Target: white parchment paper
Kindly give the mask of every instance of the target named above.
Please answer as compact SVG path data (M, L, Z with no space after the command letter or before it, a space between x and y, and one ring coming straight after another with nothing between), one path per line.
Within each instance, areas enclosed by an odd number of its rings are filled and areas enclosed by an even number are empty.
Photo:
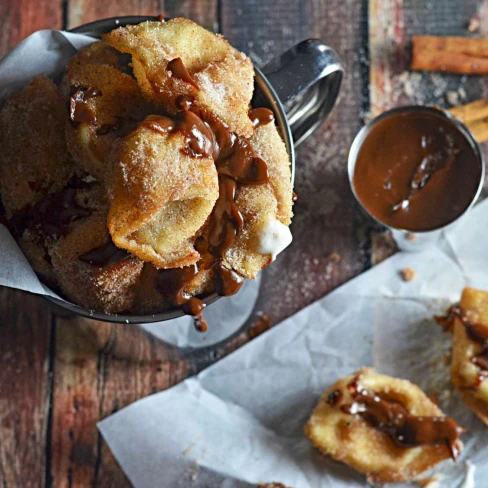
M459 487L464 479L467 458L474 462L476 487L484 487L488 478L488 429L467 408L450 384L448 358L452 336L442 331L432 318L460 298L461 290L468 285L488 289L488 256L485 238L488 225L488 200L474 208L456 228L442 235L436 246L421 253L399 253L306 308L200 374L168 390L139 401L102 421L99 428L122 467L136 488L169 487L245 487L261 482L278 481L295 488L350 487L367 487L365 479L350 468L327 459L314 449L303 435L303 428L321 393L338 378L364 366L373 366L380 372L411 380L428 392L437 392L443 409L468 430L462 437L466 447L457 464L448 459L434 470L443 474L442 487ZM418 276L412 281L404 282L398 272L407 267L414 268Z
M58 31L44 30L35 33L27 38L3 58L0 62L0 106L9 95L27 85L33 76L43 74L55 80L60 78L68 62L79 49L94 42L96 39L84 35ZM144 328L164 341L183 348L207 347L217 343L239 330L251 314L258 295L259 281L248 280L239 294L226 300L220 300L210 309L206 315L211 323L217 325L204 334L196 332L191 317L183 317L170 321L147 324ZM38 278L7 229L0 223L0 285L21 289L34 293L52 296L64 300L40 282Z

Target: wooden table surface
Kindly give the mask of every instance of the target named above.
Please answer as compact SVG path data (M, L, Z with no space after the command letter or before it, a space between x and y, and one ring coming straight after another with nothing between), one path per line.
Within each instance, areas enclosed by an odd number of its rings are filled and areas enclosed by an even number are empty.
M327 122L298 150L296 188L298 196L293 227L295 242L264 274L262 292L256 308L270 315L275 324L396 251L391 236L359 211L350 191L346 171L347 152L353 138L366 119L391 106L414 102L449 106L448 100L464 102L460 82L466 92L466 101L488 95L488 83L481 77L464 78L450 75L407 73L411 34L481 35L467 31L470 19L479 12L483 0L225 0L67 0L52 2L45 0L5 0L0 3L0 49L3 54L35 30L70 28L98 19L122 15L148 15L185 16L222 33L238 48L250 54L259 67L303 38L318 37L341 53L346 72L340 102ZM39 297L0 287L0 486L11 488L48 487L122 487L131 486L96 429L96 422L138 399L170 387L255 337L257 331L247 330L207 355L184 352L158 341L136 326L114 325L66 316ZM482 19L482 29L488 30L487 21ZM340 260L330 255L338 252Z

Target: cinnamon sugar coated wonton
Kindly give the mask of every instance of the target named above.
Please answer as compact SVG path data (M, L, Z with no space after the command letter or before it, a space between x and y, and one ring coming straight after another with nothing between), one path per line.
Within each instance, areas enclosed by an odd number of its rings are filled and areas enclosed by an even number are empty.
M463 446L458 436L464 431L455 421L445 416L420 388L408 381L394 378L379 374L370 368L366 368L339 380L324 393L306 426L305 433L315 446L325 454L352 467L367 476L370 481L395 482L413 479L417 475L449 457L456 458Z

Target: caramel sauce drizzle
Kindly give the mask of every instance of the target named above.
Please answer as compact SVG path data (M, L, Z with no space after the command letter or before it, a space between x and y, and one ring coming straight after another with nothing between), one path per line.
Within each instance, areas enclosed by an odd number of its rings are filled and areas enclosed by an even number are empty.
M450 308L445 316L434 316L435 319L444 330L452 331L455 319L458 318L464 326L466 334L469 339L479 344L483 347L482 353L471 358L471 362L476 365L480 369L475 382L472 386L466 387L466 389L476 390L488 376L488 327L481 323L474 322L465 315L458 304L449 307Z
M93 98L99 97L102 95L101 91L95 88L73 87L69 103L69 110L70 120L75 124L84 123L93 124L97 124L97 118L95 113L88 105L88 101Z
M389 435L395 444L401 447L414 447L424 445L434 445L445 444L448 448L452 458L456 459L459 453L459 436L465 430L451 418L443 416L412 416L402 404L385 400L381 396L370 390L363 388L360 383L361 375L357 375L347 386L354 400L352 404L341 405L341 410L347 414L358 415L375 428ZM337 389L328 397L327 402L334 406L340 402L342 393Z

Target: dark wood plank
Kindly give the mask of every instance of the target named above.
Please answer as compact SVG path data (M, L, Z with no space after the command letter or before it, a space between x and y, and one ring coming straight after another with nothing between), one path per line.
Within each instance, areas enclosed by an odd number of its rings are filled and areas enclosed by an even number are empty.
M0 347L0 486L7 488L15 488L19 487L32 488L44 487L46 454L45 449L50 397L49 355L52 325L52 319L47 302L33 295L23 292L0 287L0 306L2 321Z
M70 0L67 21L68 29L85 23L104 18L128 15L147 15L152 16L163 15L170 17L183 16L191 19L210 29L214 29L217 24L217 0L198 1L188 0L125 0L123 3L116 0L111 0L103 2L98 1Z
M313 0L305 2L264 0L250 4L247 0L232 0L223 3L221 13L223 34L237 47L250 54L257 65L262 65L297 42L306 38L317 37L336 49L342 57L347 74L343 83L341 99L330 118L298 151L295 191L298 195L292 227L295 242L264 274L263 292L257 306L272 317L272 322L276 323L314 301L357 274L370 265L370 254L364 251L369 245L370 221L361 215L350 191L346 171L349 145L360 127L364 104L363 91L369 80L361 60L367 57L365 4L356 0ZM330 259L333 252L341 254L341 259Z
M58 29L62 28L62 3L45 1L41 2L34 2L30 0L19 1L13 0L3 0L0 4L0 55L4 54L26 37L35 31L42 29Z
M77 318L73 319L58 319L56 330L56 355L54 365L54 389L52 443L52 474L55 487L81 486L126 487L127 481L110 452L99 436L96 426L98 421L140 398L169 387L185 378L187 374L187 365L178 352L156 341L137 326L114 325Z
M46 479L46 433L48 425L50 394L49 356L52 326L52 318L47 302L38 297L19 291L0 288L0 306L2 321L0 348L0 487L44 487ZM36 30L47 28L62 28L62 13L61 2L44 2L33 5L8 0L0 3L0 57L24 38Z

